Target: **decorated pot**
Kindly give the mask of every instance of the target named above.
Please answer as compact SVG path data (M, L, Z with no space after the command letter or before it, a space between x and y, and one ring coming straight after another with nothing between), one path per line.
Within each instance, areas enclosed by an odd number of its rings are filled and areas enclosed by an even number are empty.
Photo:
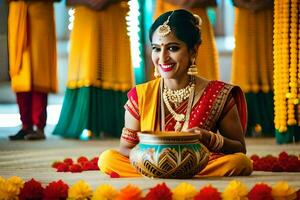
M183 179L192 177L204 169L208 162L209 158L209 153L206 147L199 142L199 134L178 132L154 132L152 133L140 133L138 134L140 142L131 150L129 158L131 163L139 173L145 176L153 178L176 178Z

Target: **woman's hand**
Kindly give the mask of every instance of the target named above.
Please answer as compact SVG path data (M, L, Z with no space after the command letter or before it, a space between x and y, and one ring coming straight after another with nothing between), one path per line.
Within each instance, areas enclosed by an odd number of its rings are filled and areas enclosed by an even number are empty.
M199 141L207 147L209 145L211 137L211 135L208 130L203 129L198 127L194 127L192 128L187 130L187 132L200 134L200 136Z

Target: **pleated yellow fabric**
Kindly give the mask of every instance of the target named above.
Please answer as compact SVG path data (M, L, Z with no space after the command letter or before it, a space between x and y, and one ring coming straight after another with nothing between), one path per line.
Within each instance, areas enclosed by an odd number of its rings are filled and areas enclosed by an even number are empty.
M8 30L10 73L12 81L12 89L16 92L26 92L31 90L45 92L56 92L58 88L57 85L57 76L56 41L53 2L34 2L12 1L9 5Z
M252 163L250 159L246 155L242 153L237 153L233 154L225 155L209 161L208 165L198 174L197 173L196 177L210 176L246 176L251 174L253 170ZM130 163L130 159L122 155L116 150L109 149L103 152L100 156L98 161L98 165L100 169L103 173L109 174L113 172L117 173L122 177L137 177L141 176Z
M201 30L202 34L202 43L199 48L198 53L196 60L196 63L198 70L199 75L206 78L211 80L215 80L219 78L219 69L218 54L214 37L213 30L211 25L205 8L194 8L190 10L193 14L196 14L200 16L202 20ZM169 3L168 3L163 0L157 0L155 10L155 19L160 15L165 12L182 8Z
M158 78L154 80L143 84L141 84L136 86L138 97L138 102L140 118L140 126L141 132L154 131L156 127L156 119L157 107L159 107L158 101L158 97L159 85L161 79L159 78ZM153 91L152 93L148 92L149 93L143 92L145 91Z
M92 10L83 6L77 6L75 9L75 19L73 29L71 35L71 47L69 61L69 67L67 87L71 89L76 88L92 86L99 87L103 89L109 89L125 91L130 89L133 85L133 73L131 61L129 37L128 38L125 18L128 12L129 7L126 1L125 1L109 5L106 9L99 11Z
M244 92L260 92L258 91L267 92L273 90L273 41L272 34L273 36L273 10L266 10L254 12L241 8L236 8L235 37L235 48L233 52L232 77L232 82L240 86Z

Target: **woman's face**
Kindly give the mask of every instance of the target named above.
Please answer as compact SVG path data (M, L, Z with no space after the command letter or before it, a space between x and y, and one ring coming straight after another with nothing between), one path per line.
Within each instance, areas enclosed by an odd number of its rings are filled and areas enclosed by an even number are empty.
M163 37L158 35L156 30L152 37L152 60L155 66L158 70L161 76L162 77L168 79L179 79L180 77L187 76L187 71L189 67L191 59L191 54L186 44L182 41L176 38L176 37L172 32L167 35Z

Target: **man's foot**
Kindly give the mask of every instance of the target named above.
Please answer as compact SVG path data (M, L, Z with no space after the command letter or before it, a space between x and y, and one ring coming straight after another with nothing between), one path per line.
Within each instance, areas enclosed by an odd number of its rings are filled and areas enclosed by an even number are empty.
M46 139L46 137L43 129L38 129L32 133L25 136L25 140L42 140Z
M23 140L25 139L25 135L26 136L33 133L33 130L23 129L20 130L14 135L9 136L9 139L12 140Z

